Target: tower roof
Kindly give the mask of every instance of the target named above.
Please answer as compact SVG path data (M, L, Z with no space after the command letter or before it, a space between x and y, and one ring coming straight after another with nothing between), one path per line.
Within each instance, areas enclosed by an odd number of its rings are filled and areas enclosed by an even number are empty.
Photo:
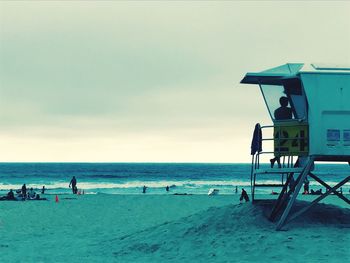
M297 75L301 73L307 73L330 74L334 73L341 74L350 74L350 65L330 64L324 64L320 63L314 64L292 63L288 63L283 65L282 65L259 72L247 73L240 83L245 84L268 84L272 85L277 84L281 84L291 79L297 78Z

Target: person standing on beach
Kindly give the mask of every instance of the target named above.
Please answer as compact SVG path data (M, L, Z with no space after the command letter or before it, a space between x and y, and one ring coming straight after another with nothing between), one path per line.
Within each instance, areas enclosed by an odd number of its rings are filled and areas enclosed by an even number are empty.
M25 199L27 194L27 191L26 184L23 184L21 191L22 190L21 192L22 194L22 198Z
M75 194L77 193L77 188L76 183L77 185L77 181L74 175L70 182L69 187L73 186L72 187L72 191L74 195Z

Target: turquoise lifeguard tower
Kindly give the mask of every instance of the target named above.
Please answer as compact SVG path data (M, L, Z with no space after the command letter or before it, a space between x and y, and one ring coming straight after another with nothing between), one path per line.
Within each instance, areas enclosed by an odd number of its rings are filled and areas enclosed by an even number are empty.
M272 120L273 125L264 126L256 125L252 145L252 158L251 185L253 202L257 201L255 197L255 188L260 187L282 187L269 218L273 221L279 218L277 230L281 229L284 224L303 213L330 194L334 194L350 205L350 200L336 190L350 181L350 175L334 186L330 186L313 173L314 162L346 162L350 163L350 66L315 64L290 63L256 73L247 73L240 83L245 84L258 84ZM307 206L290 216L290 211L307 176L309 176L326 188L326 192L320 195ZM282 184L258 184L260 174L275 176L280 175ZM270 155L271 168L262 168L260 161L264 155ZM264 151L264 145L269 141L273 141L273 149L269 151ZM273 134L270 138L265 138L266 130L270 129Z

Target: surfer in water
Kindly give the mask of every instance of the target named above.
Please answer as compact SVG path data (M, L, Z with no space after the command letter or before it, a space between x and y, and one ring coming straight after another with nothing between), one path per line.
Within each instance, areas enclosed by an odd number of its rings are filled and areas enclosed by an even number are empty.
M69 187L72 187L72 191L74 195L75 194L77 193L77 188L76 183L77 185L77 181L75 177L74 175L70 182Z
M144 193L145 195L147 187L144 185L143 188L142 193Z

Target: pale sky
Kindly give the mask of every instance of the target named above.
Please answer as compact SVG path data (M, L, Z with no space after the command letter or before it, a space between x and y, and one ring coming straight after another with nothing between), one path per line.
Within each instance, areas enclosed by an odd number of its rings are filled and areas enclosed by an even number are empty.
M128 2L112 1L0 1L0 161L34 161L143 162L249 162L251 136L256 122L267 124L271 123L258 87L238 84L245 73L263 70L289 62L324 62L345 64L350 62L350 2L322 1L279 2L275 1L190 1L132 1Z

